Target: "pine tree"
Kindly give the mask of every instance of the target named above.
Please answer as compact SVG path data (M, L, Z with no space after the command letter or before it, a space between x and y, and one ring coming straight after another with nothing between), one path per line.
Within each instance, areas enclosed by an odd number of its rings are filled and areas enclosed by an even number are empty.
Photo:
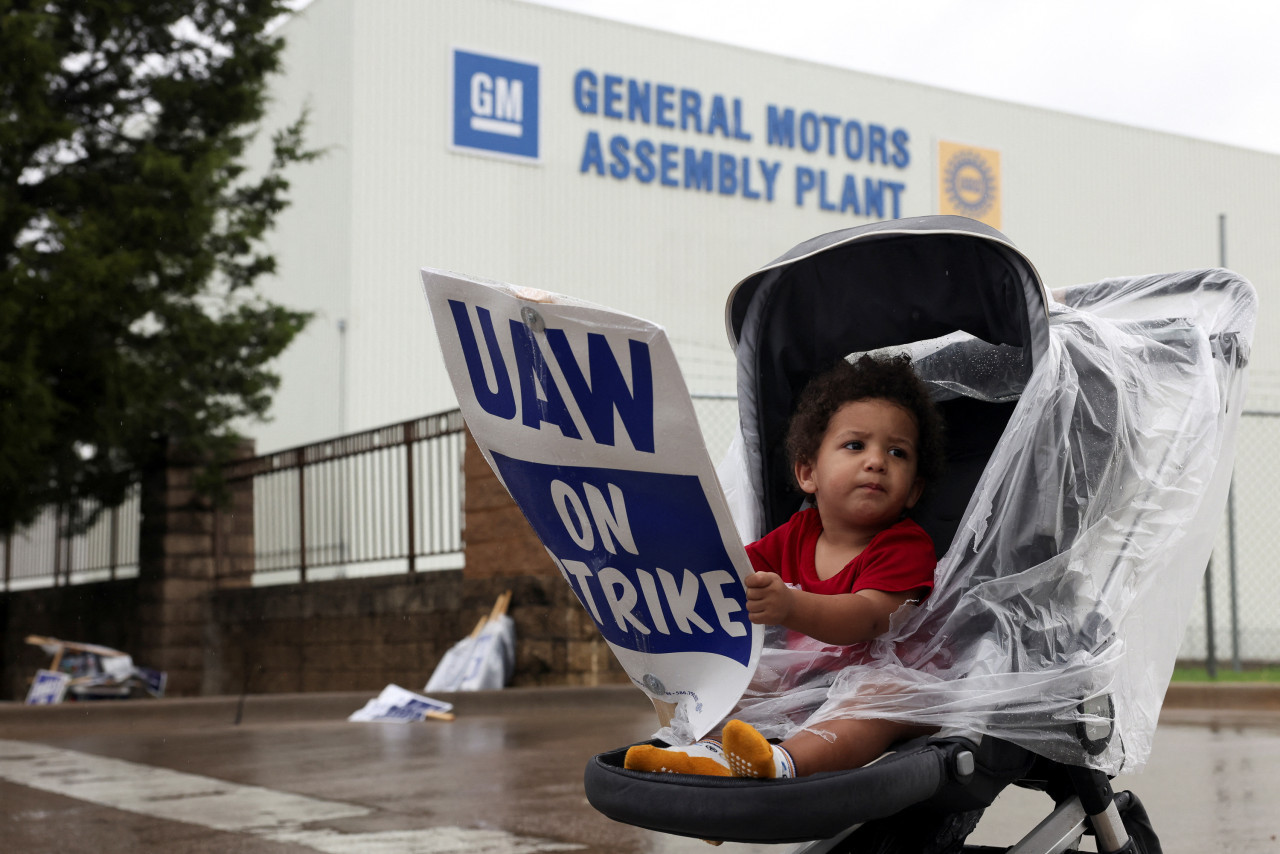
M274 137L270 168L251 176L244 159L264 112L268 77L278 69L282 42L272 27L287 9L277 0L0 0L0 306L0 533L27 522L53 502L76 508L84 498L112 506L170 441L216 462L236 443L235 422L265 416L278 379L269 366L307 322L308 316L268 302L254 291L254 283L276 267L262 240L287 202L286 168L317 156L303 144L304 117Z

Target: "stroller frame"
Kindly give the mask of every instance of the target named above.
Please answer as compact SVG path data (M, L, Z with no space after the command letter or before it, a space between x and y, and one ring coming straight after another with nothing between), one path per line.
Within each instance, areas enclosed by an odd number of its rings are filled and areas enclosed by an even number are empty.
M902 744L868 767L788 780L762 781L637 772L622 768L626 747L595 756L587 765L584 782L590 803L609 818L653 830L711 840L801 844L795 852L997 852L1048 854L1071 851L1085 833L1095 836L1099 852L1160 852L1160 843L1140 801L1132 792L1113 792L1110 775L1091 762L1116 740L1116 698L1106 690L1079 697L1078 716L1071 725L1079 759L1051 758L989 733L952 728ZM740 423L756 517L744 525L759 534L784 522L798 505L782 443L794 398L812 376L838 358L961 333L1000 350L1011 374L1029 378L1049 346L1052 304L1085 310L1098 298L1093 285L1067 289L1052 303L1033 264L1000 232L965 217L929 216L846 229L806 241L737 284L727 301L726 324L738 358ZM940 403L950 442L948 475L911 514L934 538L940 557L949 549L983 472L1018 403L1016 396L978 401L961 396ZM969 847L964 843L986 807L1010 784L1046 792L1055 804L1046 818L1010 848ZM1253 287L1228 271L1205 270L1171 279L1164 296L1213 291L1252 307ZM1229 325L1207 330L1214 360L1229 365L1237 393L1224 406L1238 402L1251 328ZM1103 599L1068 641L1078 649L1105 650L1117 634ZM1081 469L1112 452L1113 437L1096 435L1080 438ZM1134 322L1134 327L1155 339L1179 335L1181 321ZM852 330L813 323L820 316L876 318ZM1121 556L1102 585L1104 596L1116 583ZM1098 284L1111 293L1137 280L1117 280ZM1052 554L1053 543L1036 545ZM1229 470L1230 442L1223 455Z

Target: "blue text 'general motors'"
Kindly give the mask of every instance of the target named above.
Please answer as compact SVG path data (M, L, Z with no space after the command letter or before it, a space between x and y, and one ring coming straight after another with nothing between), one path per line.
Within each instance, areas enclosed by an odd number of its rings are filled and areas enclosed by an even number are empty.
M911 136L907 129L850 116L839 110L804 108L776 103L752 106L745 98L582 68L573 77L573 103L579 114L603 120L604 127L587 129L579 158L579 173L654 186L715 194L768 204L789 198L802 207L873 219L900 218L907 185L899 178L912 163ZM688 139L678 142L674 134L686 135ZM792 162L797 156L810 162Z

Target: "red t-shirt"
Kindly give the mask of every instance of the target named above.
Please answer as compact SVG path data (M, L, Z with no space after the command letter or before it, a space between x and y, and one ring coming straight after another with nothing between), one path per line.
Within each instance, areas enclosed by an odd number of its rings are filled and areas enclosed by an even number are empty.
M932 591L936 557L931 537L911 519L905 519L877 534L864 550L835 575L827 579L819 579L815 565L816 545L823 528L816 507L796 512L790 520L746 548L755 570L777 573L786 582L809 592L823 594L853 593L864 588L892 593L922 588Z

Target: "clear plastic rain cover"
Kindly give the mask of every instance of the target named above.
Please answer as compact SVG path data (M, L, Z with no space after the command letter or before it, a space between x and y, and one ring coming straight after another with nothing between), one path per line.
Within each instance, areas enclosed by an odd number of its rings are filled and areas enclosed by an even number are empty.
M1051 344L1029 377L1019 378L1020 350L989 345L962 333L905 348L937 396L1019 401L935 574L935 592L918 606L904 605L886 636L856 647L831 647L771 629L756 677L733 716L755 723L768 737L784 738L802 728L822 734L824 722L846 717L893 719L999 737L1052 759L1116 773L1145 765L1178 648L1218 531L1229 486L1234 440L1256 307L1252 286L1227 271L1200 272L1113 280L1056 291L1049 305ZM746 541L758 537L744 460L734 466L731 453L720 471Z

